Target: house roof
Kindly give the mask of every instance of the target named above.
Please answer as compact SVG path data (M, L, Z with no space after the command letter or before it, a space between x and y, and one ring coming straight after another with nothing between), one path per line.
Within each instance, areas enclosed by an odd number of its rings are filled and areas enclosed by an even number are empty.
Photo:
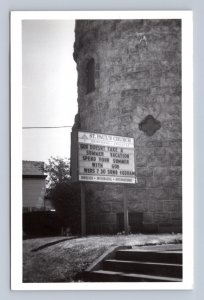
M46 175L44 173L44 162L40 161L23 161L23 177L46 177Z

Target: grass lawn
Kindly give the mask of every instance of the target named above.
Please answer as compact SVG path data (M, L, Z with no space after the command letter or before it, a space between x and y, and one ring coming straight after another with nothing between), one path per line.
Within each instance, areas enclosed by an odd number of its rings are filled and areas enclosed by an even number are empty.
M182 234L165 234L151 235L135 234L127 236L122 235L108 236L90 236L82 238L78 238L61 242L58 243L34 252L32 250L49 243L66 238L65 237L61 237L42 238L23 240L23 282L70 282L74 280L74 276L78 273L85 270L90 264L112 246L132 245L132 247L140 245L152 245L161 244L182 243Z

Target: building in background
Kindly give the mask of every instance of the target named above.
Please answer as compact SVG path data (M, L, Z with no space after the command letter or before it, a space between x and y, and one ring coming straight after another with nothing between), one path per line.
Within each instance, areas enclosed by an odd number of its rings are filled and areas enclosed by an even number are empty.
M45 180L47 176L44 172L44 162L36 161L23 161L23 212L27 212L40 210L44 210L46 209L45 204L45 200L46 184Z
M77 64L78 76L78 111L72 131L72 137L76 135L78 130L91 132L133 137L135 142L135 154L136 174L138 181L134 186L127 186L127 192L129 215L129 224L131 232L146 232L150 233L165 232L182 232L182 146L181 111L181 20L177 19L165 20L147 19L149 20L77 20L75 30L74 58ZM91 191L90 195L86 202L86 221L87 233L116 233L123 230L123 212L122 185L111 185L100 183L90 184L86 182L86 191ZM72 145L72 170L75 164L77 149Z

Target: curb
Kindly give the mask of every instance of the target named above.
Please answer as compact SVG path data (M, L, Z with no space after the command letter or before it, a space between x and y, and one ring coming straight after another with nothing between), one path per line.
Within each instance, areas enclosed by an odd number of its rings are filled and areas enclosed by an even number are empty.
M103 254L90 265L86 270L81 273L77 274L75 278L77 280L81 280L85 278L86 278L87 274L92 271L99 270L102 266L104 260L113 258L115 254L116 251L124 249L132 249L132 246L114 246L110 248Z
M70 240L77 238L76 236L68 238L58 240L53 242L47 243L43 245L38 247L31 250L31 252L36 252L43 249L51 246L65 241Z

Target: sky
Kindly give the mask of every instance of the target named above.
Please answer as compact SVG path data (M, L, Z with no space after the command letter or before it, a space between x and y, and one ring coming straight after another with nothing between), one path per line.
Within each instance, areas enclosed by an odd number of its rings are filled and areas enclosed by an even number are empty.
M77 77L76 64L73 58L74 30L74 20L52 20L24 20L22 26L22 60L23 104L22 110L23 114L23 127L72 126L74 122L74 118L77 111ZM23 129L23 160L31 160L47 162L51 156L70 157L70 136L71 128L47 128L45 129Z

